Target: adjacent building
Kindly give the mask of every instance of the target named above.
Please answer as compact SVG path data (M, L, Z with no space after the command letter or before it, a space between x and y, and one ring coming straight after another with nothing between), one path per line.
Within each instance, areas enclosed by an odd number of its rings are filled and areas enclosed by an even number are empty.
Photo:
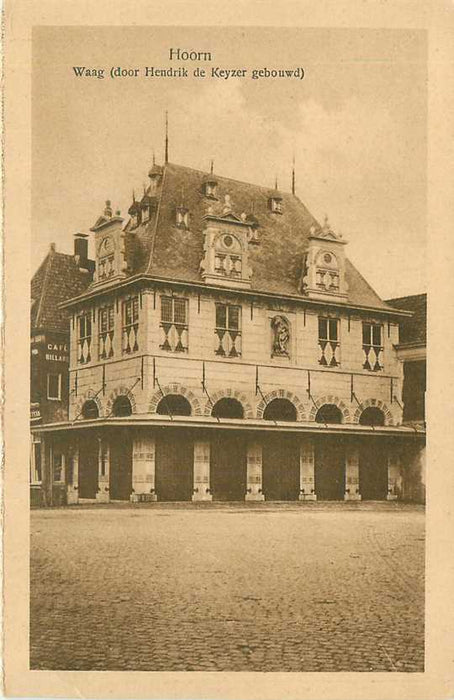
M425 293L409 296L390 299L386 302L392 306L412 312L412 317L401 320L399 342L396 348L397 355L403 366L403 390L402 394L403 408L403 424L414 427L417 432L425 427L426 359L427 331L427 297ZM414 459L406 459L409 467L405 484L405 498L412 500L425 501L425 449L414 448Z
M54 243L32 279L31 286L31 378L30 392L31 450L30 472L31 500L32 505L41 505L43 493L42 487L43 473L41 446L41 439L35 428L41 425L68 420L69 398L69 361L70 349L69 316L67 311L60 308L59 304L71 297L84 291L91 282L95 263L87 258L88 243L86 234L77 234L74 238L74 255L57 252ZM66 500L66 490L63 484L54 496L53 501ZM58 474L56 465L55 476L58 485Z
M96 253L96 269L89 287L75 290L61 307L70 317L69 372L69 415L57 423L40 425L34 432L41 441L44 487L48 502L52 502L56 484L64 484L67 503L89 500L173 501L354 500L396 499L405 496L408 452L422 453L425 429L403 423L403 365L399 357L399 325L413 313L381 300L347 257L347 242L325 221L321 225L295 194L249 184L166 162L163 166L153 163L142 196L133 196L126 220L113 211L109 201L91 229Z

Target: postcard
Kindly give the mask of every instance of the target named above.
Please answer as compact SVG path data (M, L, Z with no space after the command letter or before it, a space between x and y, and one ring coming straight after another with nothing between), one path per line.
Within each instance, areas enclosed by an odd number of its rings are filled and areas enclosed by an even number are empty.
M93 3L32 3L20 0L5 9L4 231L5 275L4 659L6 696L122 698L447 698L452 696L452 404L453 368L451 192L453 9L441 3L369 3L369 16L355 3L317 5L311 15L309 3Z

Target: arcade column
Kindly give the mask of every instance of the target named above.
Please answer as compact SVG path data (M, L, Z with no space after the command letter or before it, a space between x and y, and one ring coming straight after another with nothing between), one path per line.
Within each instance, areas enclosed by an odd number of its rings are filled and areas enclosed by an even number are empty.
M317 497L315 491L315 464L314 443L312 438L308 437L301 438L300 447L300 486L299 501L316 501Z
M245 501L264 501L265 497L262 491L262 444L255 440L251 441L248 441L247 450L247 489L245 497Z
M155 468L156 450L155 437L152 435L139 435L134 437L133 444L132 479L132 492L130 498L130 502L144 502L157 501L157 497L155 489Z
M68 454L69 470L67 489L67 504L69 505L78 503L79 497L78 493L79 483L79 445L78 443L69 446Z
M210 486L210 440L196 440L194 443L194 468L192 501L212 501L212 496Z
M361 500L359 481L359 450L358 445L347 443L345 453L345 487L344 500L353 500L357 501Z
M96 494L96 499L98 502L107 503L110 501L110 492L109 488L110 472L110 446L104 437L98 437L98 490Z

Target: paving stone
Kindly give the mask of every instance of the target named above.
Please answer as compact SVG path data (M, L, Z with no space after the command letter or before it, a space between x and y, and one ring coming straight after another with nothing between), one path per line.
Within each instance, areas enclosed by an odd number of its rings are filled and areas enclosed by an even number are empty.
M311 504L311 508L295 504L262 504L262 508L220 503L204 509L188 504L154 504L150 507L113 505L32 511L30 668L88 670L348 671L424 671L424 509L403 504Z

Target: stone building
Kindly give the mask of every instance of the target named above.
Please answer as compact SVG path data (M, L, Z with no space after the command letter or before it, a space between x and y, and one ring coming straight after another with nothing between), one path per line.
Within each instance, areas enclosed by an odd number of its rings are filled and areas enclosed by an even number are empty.
M68 312L59 308L59 304L71 297L84 291L92 280L94 261L88 260L88 248L87 235L77 233L74 239L74 255L57 252L54 244L34 275L31 284L31 348L30 369L31 373L30 394L31 450L30 468L31 504L38 505L42 502L42 474L41 439L34 429L41 425L64 421L68 419L69 398L69 354L70 340ZM53 502L66 499L66 485L56 480ZM59 466L55 464L55 477Z
M410 311L412 316L401 321L399 343L396 347L398 359L403 363L403 389L402 393L403 409L403 425L411 426L416 430L425 429L426 359L427 331L427 294L421 294L390 299L386 302L394 307ZM425 501L425 448L421 449L419 445L413 445L414 456L408 455L406 459L407 473L403 483L404 487L404 497L410 500Z
M325 222L321 226L295 194L249 184L165 162L165 166L152 165L142 197L133 196L126 221L107 204L91 230L96 252L96 269L92 284L63 305L70 315L69 421L39 427L49 498L58 463L58 476L66 485L68 504L83 499L149 501L396 499L404 494L405 460L409 445L420 451L424 445L424 432L402 424L402 364L398 357L399 323L412 315L382 301L347 258L347 242Z

